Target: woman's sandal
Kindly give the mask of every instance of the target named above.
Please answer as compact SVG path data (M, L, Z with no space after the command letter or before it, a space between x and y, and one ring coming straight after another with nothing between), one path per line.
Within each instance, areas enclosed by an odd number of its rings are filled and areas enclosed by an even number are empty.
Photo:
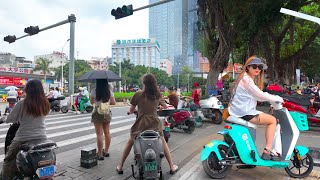
M269 153L263 153L261 157L262 159L266 160L281 161L281 157L278 153L278 155L275 155L273 152L266 148L263 149Z
M172 174L172 175L176 173L178 170L179 169L177 165L174 165L174 170L170 170L170 174Z
M117 174L123 174L123 170L118 169L118 165L116 168Z
M105 157L109 157L110 155L108 152L107 154L103 148L103 156Z

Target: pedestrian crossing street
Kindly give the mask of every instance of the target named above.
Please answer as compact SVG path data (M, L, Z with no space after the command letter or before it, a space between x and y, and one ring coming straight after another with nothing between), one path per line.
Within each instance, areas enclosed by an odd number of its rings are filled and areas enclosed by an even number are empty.
M58 146L57 153L61 153L68 150L78 148L87 144L92 144L96 142L96 136L94 126L91 122L91 114L83 114L77 115L72 113L62 114L54 114L46 116L46 127L48 140L49 139L56 142ZM136 118L133 116L113 116L110 125L110 130L111 136L115 133L128 133L130 129ZM0 124L0 163L2 164L4 157L5 157L4 152L5 139L7 131L11 124Z

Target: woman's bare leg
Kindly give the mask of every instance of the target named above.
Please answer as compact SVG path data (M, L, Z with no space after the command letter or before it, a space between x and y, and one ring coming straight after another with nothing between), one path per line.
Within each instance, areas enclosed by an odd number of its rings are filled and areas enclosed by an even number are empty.
M254 118L251 120L249 121L255 124L258 124L267 125L266 130L266 135L265 133L266 139L266 148L270 150L272 150L272 145L276 129L276 119L275 117L265 113L263 113L259 115L258 118ZM263 151L266 153L269 153L265 151Z

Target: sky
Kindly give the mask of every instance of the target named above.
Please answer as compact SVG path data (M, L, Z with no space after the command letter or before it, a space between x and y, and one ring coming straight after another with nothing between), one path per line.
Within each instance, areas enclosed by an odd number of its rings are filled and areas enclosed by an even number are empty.
M34 60L35 55L51 54L54 50L61 52L64 45L70 37L70 23L61 26L41 32L37 35L25 37L10 44L4 41L2 38L8 35L15 35L18 37L25 35L24 28L38 25L40 29L62 21L67 19L69 14L75 14L77 20L75 24L75 58L84 59L91 59L91 57L102 57L111 56L111 45L113 40L120 39L129 39L148 38L148 9L141 10L136 12L131 16L117 20L111 14L112 9L126 5L132 4L134 9L147 5L149 0L45 0L30 0L26 1L20 0L0 0L0 20L1 24L0 29L0 52L9 52L19 56L25 57L29 60ZM67 43L62 52L69 54L69 43Z

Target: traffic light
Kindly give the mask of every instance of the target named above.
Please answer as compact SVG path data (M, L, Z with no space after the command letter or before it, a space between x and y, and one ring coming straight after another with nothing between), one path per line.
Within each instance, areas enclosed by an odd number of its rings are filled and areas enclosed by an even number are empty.
M40 31L38 26L31 26L24 29L25 34L26 33L30 35L30 36L33 35L38 34Z
M129 16L133 14L133 9L132 5L125 5L123 6L121 7L123 8L118 7L117 9L112 9L111 14L111 15L115 17L115 19L118 19Z
M4 37L4 41L9 42L7 43L12 43L16 41L16 36L14 35L10 36L12 35L7 35L9 36Z

